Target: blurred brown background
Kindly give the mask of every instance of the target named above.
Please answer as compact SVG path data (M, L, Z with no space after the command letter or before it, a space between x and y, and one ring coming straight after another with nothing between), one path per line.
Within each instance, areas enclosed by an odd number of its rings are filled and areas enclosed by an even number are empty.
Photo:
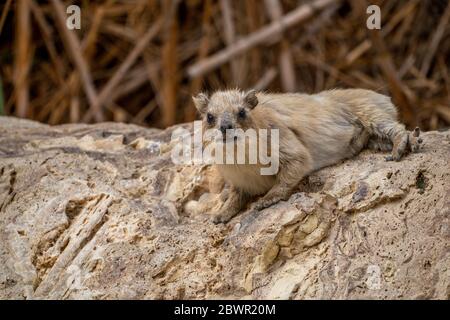
M190 96L199 92L234 87L283 92L296 91L311 93L335 87L363 87L392 96L401 113L401 119L410 127L419 125L426 130L448 127L450 123L450 5L448 0L417 1L313 0L178 0L69 1L5 0L0 6L0 114L14 115L52 124L78 122L119 121L157 127L163 127L195 119L196 115ZM81 29L70 31L65 24L67 17L66 9L71 3L81 7ZM366 9L372 3L381 7L381 30L368 30Z

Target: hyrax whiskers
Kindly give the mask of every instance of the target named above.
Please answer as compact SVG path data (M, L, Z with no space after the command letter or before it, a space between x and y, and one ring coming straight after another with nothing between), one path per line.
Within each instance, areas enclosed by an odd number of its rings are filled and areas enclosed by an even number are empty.
M279 129L279 171L272 175L260 175L260 163L254 164L247 163L216 164L218 170L231 186L231 191L220 211L214 218L214 223L227 222L246 206L253 196L262 195L252 206L252 210L260 210L289 197L295 188L303 178L312 172L358 154L362 149L367 148L393 152L385 159L399 161L406 151L418 151L421 141L419 127L412 132L408 132L403 125L397 121L397 112L389 97L369 90L357 89L335 89L311 95L294 93L290 94L278 94L258 93L252 90L247 92L237 90L217 91L209 97L202 93L193 98L195 104L202 117L204 129L218 129L224 133L239 129L245 130L250 129Z

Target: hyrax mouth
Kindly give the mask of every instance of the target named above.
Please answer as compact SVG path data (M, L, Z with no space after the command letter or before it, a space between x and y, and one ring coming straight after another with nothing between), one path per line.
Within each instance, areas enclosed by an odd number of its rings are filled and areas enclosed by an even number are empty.
M222 141L223 143L227 143L236 142L238 140L238 136L236 135L232 135L234 136L223 136Z
M218 140L219 141L225 144L226 143L232 143L238 141L238 136L234 129L229 129L225 131L227 132L221 132L221 138L219 135Z

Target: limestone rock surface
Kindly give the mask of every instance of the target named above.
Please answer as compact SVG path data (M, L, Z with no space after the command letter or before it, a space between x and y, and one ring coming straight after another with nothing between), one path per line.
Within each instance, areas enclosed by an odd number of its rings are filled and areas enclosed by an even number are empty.
M244 212L225 225L214 225L210 217L221 205L223 182L212 167L176 165L171 162L171 134L177 127L159 130L115 123L62 125L54 127L8 117L0 117L0 299L223 299L450 299L450 131L423 133L424 147L419 153L407 155L401 162L385 162L385 154L365 151L355 158L321 170L305 179L290 199L256 213Z

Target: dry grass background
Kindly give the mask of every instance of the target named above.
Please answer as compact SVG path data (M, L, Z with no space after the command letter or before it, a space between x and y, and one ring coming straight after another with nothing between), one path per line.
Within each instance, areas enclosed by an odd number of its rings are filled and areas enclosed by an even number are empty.
M402 120L410 127L418 125L427 130L448 127L450 122L450 5L448 0L421 1L417 0L378 0L369 2L381 6L382 28L378 31L366 29L368 1L362 0L203 0L166 1L140 0L68 1L4 0L0 6L0 113L33 119L52 124L74 122L120 121L160 127L195 119L196 115L190 96L200 91L227 87L254 88L271 91L298 91L310 93L337 87L362 87L391 95L399 108ZM82 30L69 31L65 26L66 7L74 3L81 7Z

